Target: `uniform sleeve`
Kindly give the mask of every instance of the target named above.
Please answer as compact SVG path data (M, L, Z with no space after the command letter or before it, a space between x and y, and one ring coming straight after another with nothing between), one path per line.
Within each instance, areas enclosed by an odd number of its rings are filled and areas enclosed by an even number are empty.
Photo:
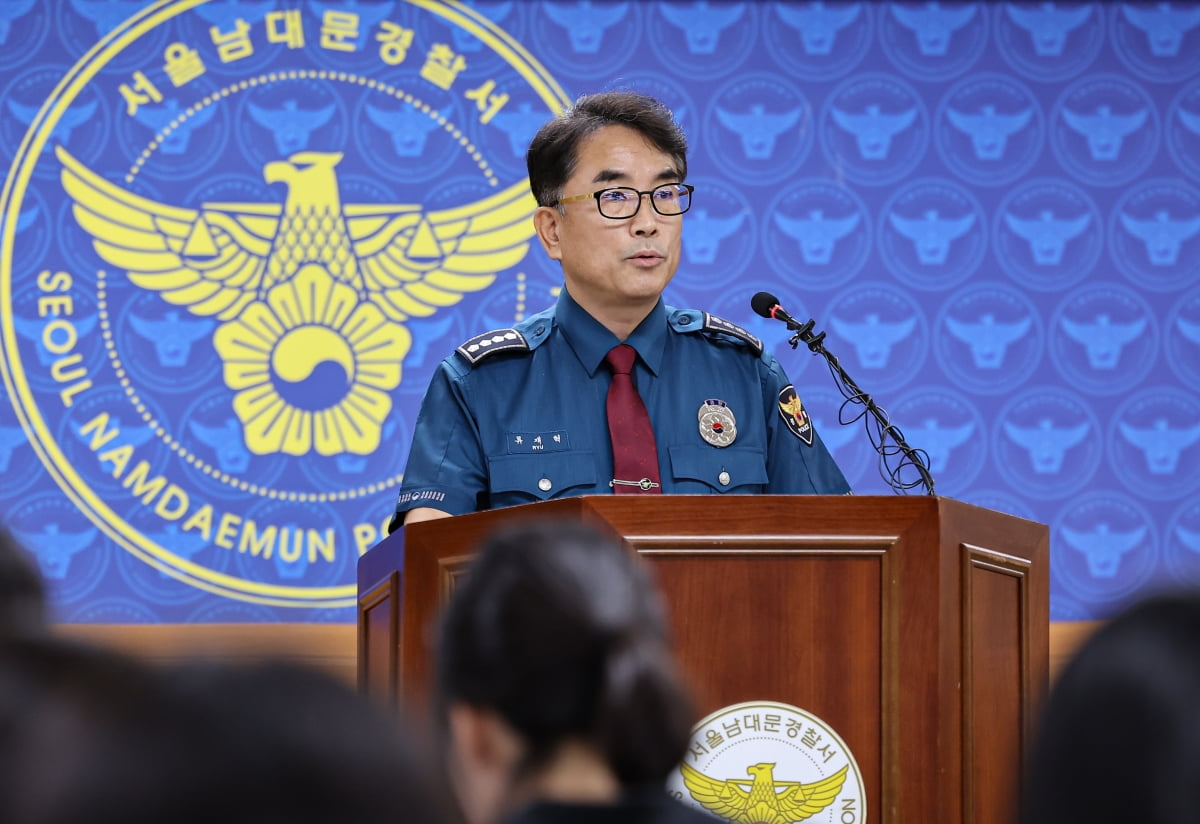
M394 516L389 526L389 533L398 528L407 510L429 506L456 515L476 511L480 494L487 489L486 459L481 448L476 425L470 410L464 382L448 358L436 370L422 403L416 425Z
M759 363L760 378L762 382L764 408L767 420L767 460L768 478L767 493L772 494L849 494L851 490L842 472L823 443L805 408L802 417L810 428L811 445L803 434L803 430L793 416L791 426L780 406L781 395L786 395L784 390L792 386L784 370L772 355L765 353ZM796 397L802 400L804 394L796 389Z

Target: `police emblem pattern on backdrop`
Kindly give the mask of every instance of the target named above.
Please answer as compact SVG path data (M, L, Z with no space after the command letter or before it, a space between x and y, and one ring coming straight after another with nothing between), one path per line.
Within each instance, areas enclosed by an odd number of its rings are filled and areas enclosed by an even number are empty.
M839 397L825 368L748 308L755 290L773 291L793 315L814 318L849 371L930 459L939 493L1050 524L1053 620L1095 619L1150 588L1200 582L1200 4L1074 3L452 2L448 0L61 0L0 5L0 154L8 168L0 214L0 335L6 401L0 408L0 517L39 559L60 620L82 622L353 621L355 563L389 518L419 401L435 364L468 336L508 325L554 300L561 277L533 240L523 154L534 130L581 92L630 87L664 99L689 133L695 206L684 220L683 259L667 302L710 310L758 334L784 364L829 447L859 494L885 492L863 432L837 426Z

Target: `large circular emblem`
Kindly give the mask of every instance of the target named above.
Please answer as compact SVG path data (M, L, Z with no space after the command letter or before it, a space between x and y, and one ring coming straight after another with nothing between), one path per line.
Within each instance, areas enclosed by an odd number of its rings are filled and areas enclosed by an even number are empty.
M725 402L715 399L706 399L698 411L699 430L703 439L712 446L721 447L728 446L733 443L737 435L736 421L733 413Z
M0 369L22 425L45 467L92 525L153 569L206 592L267 605L333 608L353 605L355 559L381 538L400 479L417 401L440 357L425 357L425 350L462 312L473 313L489 291L523 283L535 204L522 171L500 152L570 104L566 94L524 48L484 15L451 0L336 8L316 4L250 15L226 4L162 0L109 33L50 91L21 143L0 202ZM64 215L55 246L33 271L15 240L18 224L34 203ZM90 133L58 127L92 99L109 101L91 117L116 121ZM472 183L445 190L446 179Z
M850 750L835 730L813 714L792 705L766 701L755 701L728 706L709 715L695 726L684 761L668 780L668 792L683 803L705 810L736 824L757 824L761 822L838 822L861 824L867 820L865 791L860 770Z

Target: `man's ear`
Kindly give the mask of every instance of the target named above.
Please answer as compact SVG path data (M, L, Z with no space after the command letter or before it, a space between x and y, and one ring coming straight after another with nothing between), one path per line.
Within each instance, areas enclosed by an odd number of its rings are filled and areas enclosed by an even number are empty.
M457 702L448 708L448 722L450 734L455 747L461 756L477 764L493 764L506 762L513 757L517 745L515 736L494 712Z
M490 824L502 819L511 789L512 777L523 751L519 738L493 711L456 702L447 709L448 732L451 739L449 768L450 778L467 824Z
M482 712L476 708L463 704L455 704L449 707L447 715L449 732L455 750L462 757L471 761L477 761L486 756L489 746L485 719Z
M556 207L538 207L533 216L534 226L539 239L548 256L554 260L562 260L562 256L560 244L560 226L563 216Z

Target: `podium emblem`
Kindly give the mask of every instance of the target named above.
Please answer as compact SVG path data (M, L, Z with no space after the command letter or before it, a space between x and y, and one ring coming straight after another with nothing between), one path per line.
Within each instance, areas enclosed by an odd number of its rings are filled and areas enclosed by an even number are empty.
M860 823L866 821L866 802L861 772L849 748L833 728L813 714L792 705L757 700L728 706L709 715L694 728L687 752L677 772L668 780L668 792L683 803L712 813L734 824L793 824L797 822L835 820Z

